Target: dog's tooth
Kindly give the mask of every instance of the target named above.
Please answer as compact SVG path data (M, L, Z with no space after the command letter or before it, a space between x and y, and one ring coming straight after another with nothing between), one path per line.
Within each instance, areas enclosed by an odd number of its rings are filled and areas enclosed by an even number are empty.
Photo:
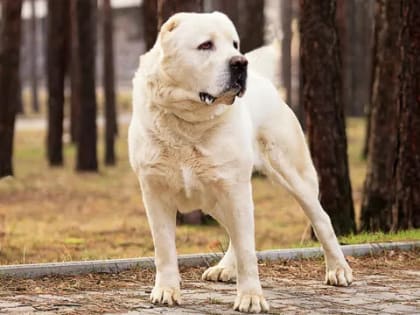
M213 99L210 95L206 95L205 101L207 105L208 104L209 105L213 103Z
M204 93L200 93L199 96L201 101L204 102L205 102L205 100L206 98Z
M212 104L215 100L216 98L207 93L201 92L200 91L199 96L201 101L206 103L208 105Z

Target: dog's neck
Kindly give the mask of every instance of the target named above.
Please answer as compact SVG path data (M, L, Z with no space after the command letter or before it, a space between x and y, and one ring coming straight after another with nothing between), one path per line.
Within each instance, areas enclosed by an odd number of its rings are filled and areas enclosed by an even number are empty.
M172 129L174 133L192 141L196 141L200 139L212 129L223 122L232 108L232 105L218 104L207 105L201 101L198 94L183 89L174 85L163 77L151 77L147 82L148 87L146 89L151 94L147 95L148 100L146 103L151 113L160 121L166 121L160 126L167 126Z
M213 105L206 105L186 98L183 91L170 88L170 99L166 98L161 94L157 97L152 98L149 103L149 111L152 115L154 119L154 126L158 128L160 133L165 129L166 138L171 138L177 143L181 142L185 144L192 143L197 143L210 136L214 131L219 126L225 121L231 110L231 106L221 104ZM181 95L185 97L179 99L175 97Z

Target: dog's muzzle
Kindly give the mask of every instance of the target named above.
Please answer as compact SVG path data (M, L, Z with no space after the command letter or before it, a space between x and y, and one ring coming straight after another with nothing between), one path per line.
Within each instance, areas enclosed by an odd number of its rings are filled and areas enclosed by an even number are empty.
M243 96L246 90L247 70L248 61L244 56L241 55L232 57L229 61L230 78L229 82L221 95L216 97L206 92L200 92L199 94L200 100L208 105L212 104L219 98L229 95L234 99L236 96L241 97Z

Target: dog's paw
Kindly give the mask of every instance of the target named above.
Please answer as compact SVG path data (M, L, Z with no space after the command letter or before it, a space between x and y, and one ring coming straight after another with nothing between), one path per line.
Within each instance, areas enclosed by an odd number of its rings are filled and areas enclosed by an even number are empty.
M337 263L332 266L327 266L325 279L325 283L330 285L339 286L349 286L353 281L352 270L347 263L345 261L341 263Z
M159 304L166 305L164 304L171 306L175 304L179 305L182 303L180 293L180 289L176 288L155 286L152 291L150 297L150 301L154 304Z
M269 310L269 305L265 299L262 295L244 294L238 294L235 301L234 306L234 310L236 310L242 312L257 313L264 312L268 312Z
M217 265L207 269L203 274L202 276L202 280L213 281L231 282L235 282L236 280L236 269L234 268L217 266Z

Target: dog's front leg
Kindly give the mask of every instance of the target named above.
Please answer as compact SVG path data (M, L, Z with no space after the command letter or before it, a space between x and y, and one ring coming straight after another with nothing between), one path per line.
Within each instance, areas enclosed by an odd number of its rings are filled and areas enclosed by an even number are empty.
M238 185L221 196L220 204L223 211L220 218L230 237L235 255L237 268L237 297L234 304L234 309L243 312L249 312L258 313L262 311L265 312L269 310L269 306L264 297L259 279L257 259L255 250L254 227L254 219L251 182L245 182Z
M177 304L181 304L180 289L180 277L178 268L177 255L175 241L176 217L176 210L167 200L162 199L162 195L142 185L143 193L143 201L145 205L148 219L152 234L155 251L155 259L156 273L155 284L150 297L151 302L155 304L165 304L170 305Z

